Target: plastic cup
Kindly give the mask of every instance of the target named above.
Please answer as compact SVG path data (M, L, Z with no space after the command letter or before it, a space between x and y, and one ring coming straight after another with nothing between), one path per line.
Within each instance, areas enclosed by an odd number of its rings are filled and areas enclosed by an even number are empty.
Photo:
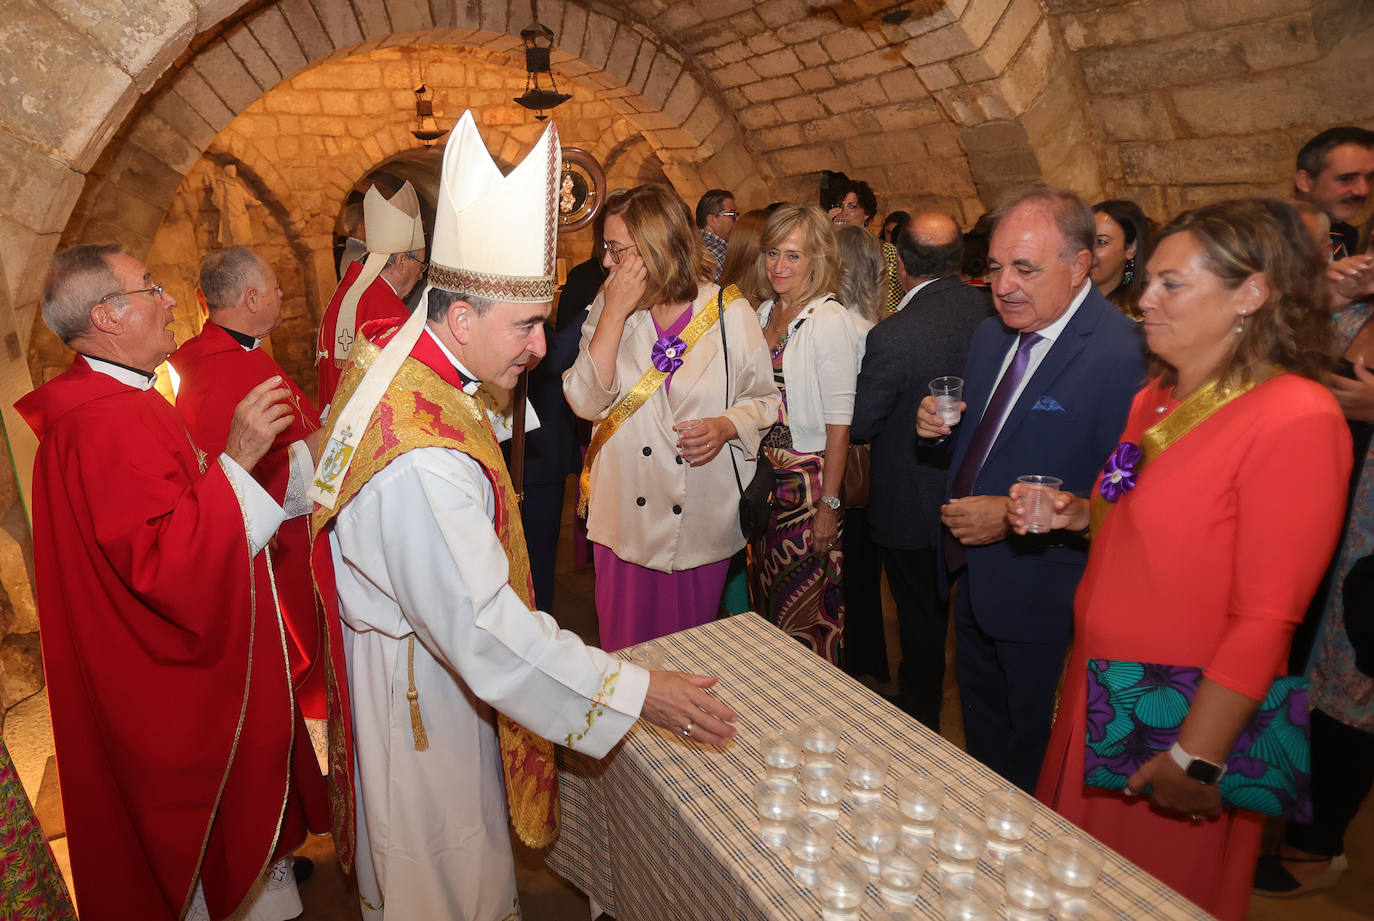
M1001 921L1001 900L999 894L988 884L970 877L964 877L951 882L942 883L941 892L945 921Z
M1026 488L1020 500L1025 512L1025 519L1028 533L1048 533L1052 528L1052 522L1055 511L1053 493L1062 489L1062 479L1053 476L1037 475L1023 475L1018 477L1018 482Z
M1099 877L1105 858L1100 848L1088 839L1076 834L1066 834L1051 839L1046 848L1046 860L1057 900L1086 899Z
M792 872L798 883L811 888L816 884L818 871L823 862L830 856L836 834L836 822L812 813L805 813L794 818L788 827L787 847L792 857Z
M799 726L797 736L807 761L833 761L840 744L842 735L840 724L830 717L820 716L805 721Z
M832 819L838 820L840 808L844 793L844 781L839 765L828 761L809 761L802 766L800 785L806 799L807 810Z
M934 840L939 857L940 875L943 882L949 882L960 876L970 876L975 873L986 844L986 831L982 822L964 811L946 809L935 822Z
M897 782L895 791L900 811L903 817L903 836L909 840L926 842L933 836L935 823L946 795L945 785L926 771L918 769L916 773L903 778Z
M1020 851L1028 835L1033 816L1033 809L1023 793L1008 787L985 794L982 799L984 823L988 833L988 852L994 861L1000 863L1010 855Z
M780 777L788 779L795 779L797 768L801 762L802 750L797 741L787 733L778 732L765 736L760 745L760 752L764 761L767 775L771 777Z
M878 884L879 892L885 904L893 909L915 904L925 871L930 862L930 847L925 844L910 844L903 842L881 860Z
M800 813L802 805L802 790L793 780L782 778L767 778L757 784L754 791L754 800L759 820L759 836L770 845L779 847L786 844L788 824Z
M845 757L850 794L854 802L859 805L877 803L882 801L890 758L880 748L867 744L860 744L848 750Z
M1023 852L1008 856L1003 868L1003 878L1006 895L1006 908L1008 921L1046 921L1054 901L1048 868L1044 857Z
M963 379L956 376L943 376L930 381L929 388L935 400L936 413L946 425L952 426L960 422L962 413L959 407L962 397Z
M872 878L878 878L883 859L897 848L900 838L900 816L896 811L880 803L856 807L852 816L852 831L857 854Z
M648 644L640 644L631 652L631 661L640 666L650 671L661 671L667 668L665 656L660 650Z
M818 872L818 879L815 892L822 904L822 918L826 921L854 921L859 917L868 882L868 874L862 863L852 858L831 858L824 863Z

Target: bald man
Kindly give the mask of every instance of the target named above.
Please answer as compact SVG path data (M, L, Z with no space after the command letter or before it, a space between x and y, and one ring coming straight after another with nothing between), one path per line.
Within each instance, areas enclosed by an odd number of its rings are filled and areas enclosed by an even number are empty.
M865 356L858 379L851 435L871 440L871 495L868 510L872 539L880 546L897 610L902 648L898 705L933 730L938 731L942 697L947 610L937 569L940 516L950 455L941 449L917 445L916 410L935 377L961 374L975 327L992 313L988 291L965 284L958 276L963 244L958 225L948 216L934 212L917 215L897 241L899 278L906 293L896 314L875 326L868 334Z

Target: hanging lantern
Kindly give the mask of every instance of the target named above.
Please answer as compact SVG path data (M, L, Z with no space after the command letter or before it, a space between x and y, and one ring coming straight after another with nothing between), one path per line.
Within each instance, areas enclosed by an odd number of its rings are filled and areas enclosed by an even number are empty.
M431 147L436 140L449 133L449 129L439 129L434 117L433 100L427 85L423 84L414 91L416 99L416 113L419 125L417 129L411 131L412 135L423 143L426 148Z
M550 65L550 58L555 36L551 29L538 21L534 0L531 0L531 14L535 21L519 33L525 48L527 78L525 92L513 101L525 108L536 112L536 119L541 121L547 118L543 111L555 108L570 99L572 95L559 92Z

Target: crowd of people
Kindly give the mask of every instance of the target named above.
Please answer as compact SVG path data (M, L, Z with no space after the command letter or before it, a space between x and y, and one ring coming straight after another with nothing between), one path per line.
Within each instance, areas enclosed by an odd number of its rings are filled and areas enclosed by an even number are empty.
M502 177L467 114L446 146L433 237L427 241L415 191L369 191L318 335L315 403L260 348L282 317L276 270L244 246L207 253L199 279L208 313L202 332L178 349L167 328L175 300L120 246L76 246L57 254L43 292L43 319L77 355L69 369L17 404L40 438L32 506L40 620L76 891L84 918L291 918L301 911L290 854L310 831L332 830L342 865L356 873L364 916L499 921L519 912L507 826L536 847L558 833L553 742L601 757L641 718L708 746L729 740L735 715L704 676L652 671L605 653L751 609L832 663L880 683L889 681L879 584L887 573L901 641L894 704L939 731L951 610L964 732L968 753L1225 920L1243 918L1251 890L1292 895L1332 884L1346 866L1342 836L1374 781L1374 680L1367 671L1374 540L1374 371L1374 258L1357 221L1374 181L1374 133L1354 127L1325 130L1298 152L1293 202L1256 198L1204 206L1157 225L1131 200L1086 204L1066 189L1030 187L962 231L955 215L879 211L869 184L832 173L817 204L784 202L741 213L730 190L710 189L694 209L665 184L613 191L597 219L594 256L573 270L553 312L558 134L551 125L519 167ZM1275 677L1291 670L1311 674L1311 822L1290 821L1280 850L1260 857L1261 816L1224 805L1218 781ZM1099 787L1091 739L1102 713L1089 676L1106 661L1202 670L1172 744ZM600 649L559 628L549 613L564 477L579 466L578 499L595 573ZM155 368L169 358L181 379L175 408L152 389ZM529 369L531 406L492 409ZM305 721L322 720L330 764L321 776ZM514 481L500 443L548 471ZM959 379L952 406L931 391L936 378ZM525 442L520 417L540 420Z

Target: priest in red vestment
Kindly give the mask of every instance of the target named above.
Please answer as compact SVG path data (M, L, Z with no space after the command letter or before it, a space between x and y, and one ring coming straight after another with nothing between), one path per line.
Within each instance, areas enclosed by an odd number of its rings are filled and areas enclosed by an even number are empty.
M370 188L363 202L367 255L365 261L349 264L323 315L318 338L316 360L318 384L317 397L320 407L331 403L359 328L368 321L407 317L410 313L404 301L426 271L424 257L425 239L418 197L410 183L406 181L391 199L385 198L376 186Z
M310 829L325 825L322 786L294 701L282 622L274 602L264 548L282 519L282 510L248 474L291 420L287 389L274 378L254 388L236 409L222 455L213 456L198 446L171 405L152 388L153 370L176 346L168 327L175 304L138 261L115 246L79 245L56 255L42 293L43 320L77 355L68 369L15 404L40 439L34 470L33 532L41 636L75 891L83 921L221 919L242 908L260 919L286 919L301 911L287 859Z
M309 513L313 507L307 493L314 469L313 451L317 448L321 421L313 403L259 344L281 323L282 297L275 271L249 247L236 246L210 252L202 261L199 282L210 316L199 334L181 346L168 360L180 378L175 404L199 446L212 455L223 451L236 405L259 383L278 376L289 392L290 421L255 468L252 476L284 509L286 515L272 548L272 566L285 625L297 701L304 717L323 720L326 715L322 670L318 669L320 635L316 596L310 569ZM322 590L333 591L332 579Z

